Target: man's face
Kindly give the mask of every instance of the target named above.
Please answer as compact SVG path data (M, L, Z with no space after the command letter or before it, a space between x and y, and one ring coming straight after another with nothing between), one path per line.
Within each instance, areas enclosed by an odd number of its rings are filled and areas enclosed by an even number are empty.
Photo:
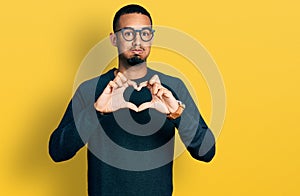
M149 55L151 48L152 41L151 40L147 42L143 41L140 36L140 32L136 32L136 34L135 38L131 41L126 41L122 35L121 31L120 31L116 33L115 34L115 41L117 48L118 46L119 57L124 60L126 60L129 64L133 65L146 61L146 60ZM131 14L126 14L121 16L117 27L117 30L122 29L126 27L130 27L136 30L141 30L142 28L149 27L151 28L151 23L149 18L145 15L137 13L133 13Z

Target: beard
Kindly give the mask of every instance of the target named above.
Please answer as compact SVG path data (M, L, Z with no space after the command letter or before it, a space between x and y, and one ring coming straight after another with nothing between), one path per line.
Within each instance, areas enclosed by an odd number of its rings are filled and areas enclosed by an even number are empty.
M127 58L127 62L130 66L134 66L145 62L145 60L140 58L140 57L136 55L137 56L132 57L128 59Z

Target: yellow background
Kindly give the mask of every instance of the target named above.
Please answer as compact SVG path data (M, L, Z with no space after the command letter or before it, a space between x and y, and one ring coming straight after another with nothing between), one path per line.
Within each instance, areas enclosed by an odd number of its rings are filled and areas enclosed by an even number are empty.
M299 121L300 45L300 29L299 25L300 15L300 2L295 0L264 0L243 1L233 0L224 1L218 0L207 1L191 0L180 1L162 0L134 1L143 4L151 13L155 24L173 27L188 33L204 45L216 61L223 77L227 96L227 108L225 124L217 141L217 155L210 164L198 162L185 153L176 160L174 170L174 195L229 195L234 196L273 195L300 195ZM2 2L0 8L1 27L0 36L1 49L0 53L1 69L0 83L1 93L1 161L1 182L0 195L38 195L47 196L86 195L86 149L82 150L70 161L56 164L50 159L47 149L49 136L58 124L72 95L72 88L77 69L86 54L93 46L110 33L113 15L122 5L133 2L116 0L108 1L45 1L30 0ZM202 94L204 98L200 102L202 113L205 119L210 119L210 96Z

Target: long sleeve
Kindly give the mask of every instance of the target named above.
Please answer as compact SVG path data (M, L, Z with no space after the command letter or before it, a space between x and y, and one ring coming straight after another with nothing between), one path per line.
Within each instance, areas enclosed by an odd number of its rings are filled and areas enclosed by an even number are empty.
M198 160L202 161L207 162L211 161L215 154L215 139L213 134L206 124L189 93L187 89L181 80L180 80L178 84L176 93L178 97L178 99L185 103L186 107L180 118L175 122L181 139L187 148L192 157Z
M49 153L52 159L56 162L63 161L68 159L74 156L76 153L84 144L81 139L77 131L74 119L73 120L72 107L72 101L71 101L68 106L63 118L59 125L56 129L52 134L50 138L49 145Z
M97 116L96 111L93 106L94 100L94 94L89 92L81 85L75 93L67 108L65 113L59 125L50 137L49 146L49 153L52 159L57 162L67 160L73 157L79 149L83 147L88 140L90 135L96 130L99 123Z

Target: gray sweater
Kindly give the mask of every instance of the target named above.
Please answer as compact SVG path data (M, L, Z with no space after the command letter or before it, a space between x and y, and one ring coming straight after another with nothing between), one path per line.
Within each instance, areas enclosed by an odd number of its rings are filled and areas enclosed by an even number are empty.
M89 195L105 196L108 195L116 196L120 195L125 196L154 196L168 196L172 195L173 188L172 183L172 170L174 154L174 140L175 128L177 128L180 138L193 158L198 160L208 162L212 159L215 153L215 140L213 135L201 116L185 85L180 79L166 75L148 68L146 76L135 81L139 83L150 79L154 74L158 75L163 86L171 90L176 99L181 101L187 106L180 117L174 120L166 118L166 116L153 109L148 109L141 112L137 112L127 109L121 109L115 112L103 115L98 112L94 109L93 105L96 100L101 94L108 82L114 79L114 69L100 76L87 81L81 84L75 93L57 129L52 133L49 143L49 151L50 155L54 161L58 162L67 160L73 157L80 148L87 144L88 148L88 191ZM124 99L138 105L152 99L151 94L147 88L143 88L140 92L136 91L132 88L128 87L124 93Z

